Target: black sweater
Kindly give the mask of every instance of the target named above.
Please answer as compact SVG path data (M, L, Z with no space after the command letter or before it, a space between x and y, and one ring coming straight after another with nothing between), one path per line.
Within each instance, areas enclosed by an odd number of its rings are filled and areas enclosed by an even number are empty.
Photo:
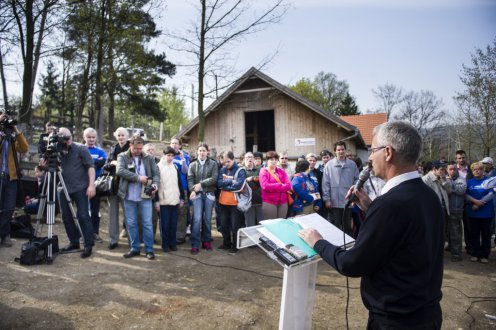
M361 228L354 247L346 251L323 240L319 240L314 247L324 260L344 275L352 277L362 277L361 290L363 303L370 312L390 318L406 322L410 325L441 317L441 311L439 305L442 296L441 289L443 270L444 224L438 219L443 219L442 208L436 194L418 178L403 182L372 202L366 214L366 219Z

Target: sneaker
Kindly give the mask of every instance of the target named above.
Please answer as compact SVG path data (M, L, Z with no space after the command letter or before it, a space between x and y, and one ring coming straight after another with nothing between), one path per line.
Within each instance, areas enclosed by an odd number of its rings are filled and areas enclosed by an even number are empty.
M1 239L1 245L5 246L6 247L12 247L13 244L12 243L11 239L9 235L6 236Z
M155 256L153 252L147 252L146 254L146 258L149 260L154 260L155 258Z
M197 248L192 248L191 251L192 256L193 255L197 255L199 253L199 249Z
M472 262L477 262L478 260L478 258L476 257L471 257L470 260Z
M94 241L99 243L103 243L103 240L98 234L94 234Z
M186 235L190 235L191 233L191 225L188 225L186 231Z
M126 229L123 229L120 234L120 238L124 238L128 237L128 235Z
M229 250L231 247L231 245L221 244L222 245L218 246L218 249L223 250Z
M140 251L137 251L131 250L122 256L125 258L132 258L136 256L139 256L140 255Z
M206 250L212 250L212 246L210 242L203 242L202 244L202 248Z
M237 248L233 246L233 247L230 248L229 253L231 254L235 254L240 250L238 249Z
M118 247L118 243L117 242L115 243L109 243L108 249L111 250L112 250Z
M488 259L486 258L481 258L480 261L481 263L486 264L488 263Z

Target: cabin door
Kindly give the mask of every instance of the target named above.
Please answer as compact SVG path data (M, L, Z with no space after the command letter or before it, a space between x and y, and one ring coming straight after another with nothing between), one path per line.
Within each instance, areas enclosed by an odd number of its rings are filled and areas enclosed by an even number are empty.
M274 110L266 110L268 111L245 112L245 122L246 144L246 151L253 151L265 152L275 150L275 139Z

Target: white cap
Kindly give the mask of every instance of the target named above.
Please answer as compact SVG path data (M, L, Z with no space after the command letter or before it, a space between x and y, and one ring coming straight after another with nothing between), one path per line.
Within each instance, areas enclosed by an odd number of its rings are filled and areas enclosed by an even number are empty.
M490 157L486 157L484 158L480 161L484 164L489 164L493 165L494 163L492 158Z

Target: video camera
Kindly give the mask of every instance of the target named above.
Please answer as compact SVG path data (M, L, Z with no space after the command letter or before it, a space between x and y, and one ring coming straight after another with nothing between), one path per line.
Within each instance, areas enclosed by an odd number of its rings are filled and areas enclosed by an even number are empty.
M15 113L9 110L5 110L4 114L7 115L1 119L0 122L0 130L4 132L5 133L12 133L14 129L14 126L17 125L18 121L14 118L15 114Z
M69 141L71 137L62 135L56 133L58 129L54 128L53 127L52 133L50 133L47 140L47 144L45 150L43 151L46 156L48 156L44 158L49 158L49 157L64 151L68 151L68 146L67 142Z

